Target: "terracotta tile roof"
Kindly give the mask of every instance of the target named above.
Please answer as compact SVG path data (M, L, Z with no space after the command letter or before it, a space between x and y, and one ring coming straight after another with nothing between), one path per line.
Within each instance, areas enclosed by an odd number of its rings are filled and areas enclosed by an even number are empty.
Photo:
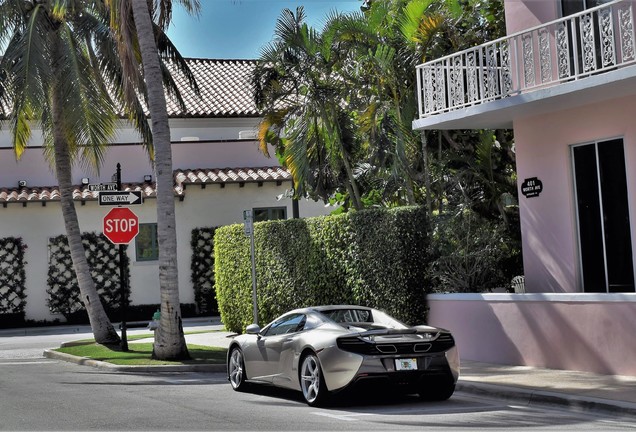
M255 103L251 75L256 65L256 61L250 60L224 60L202 59L188 59L189 66L196 79L200 94L196 95L188 85L183 75L173 70L173 76L180 90L186 106L186 111L182 111L171 97L168 102L168 113L170 117L246 117L259 115Z
M168 117L177 118L255 117L259 114L255 103L251 75L256 65L256 60L186 59L192 72L196 79L200 94L198 95L190 88L183 74L176 72L173 65L168 64L168 68L173 71L173 77L179 89L187 109L183 112L172 97L167 97ZM0 120L7 117L3 114L8 112L8 107L0 104Z
M175 183L174 192L176 196L183 197L186 193L186 186L193 184L199 185L214 184L224 185L230 183L252 183L279 182L291 180L291 174L283 167L261 167L259 168L236 168L214 169L178 170L174 172ZM60 194L58 186L50 186L47 187L0 188L0 204L5 206L10 203L26 203L60 201ZM123 191L141 191L145 199L156 197L156 183L127 183L122 185ZM74 201L97 201L99 192L90 192L87 186L75 186L73 193Z

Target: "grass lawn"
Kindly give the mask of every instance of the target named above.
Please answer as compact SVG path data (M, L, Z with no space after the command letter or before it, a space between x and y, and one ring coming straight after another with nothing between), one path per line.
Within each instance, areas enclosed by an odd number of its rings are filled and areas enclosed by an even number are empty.
M189 352L192 359L185 361L160 361L151 359L153 343L129 343L129 352L123 352L118 345L104 345L88 342L88 343L54 349L54 351L65 353L81 357L85 357L118 365L151 365L210 364L225 364L227 349L223 348L197 345L188 345Z

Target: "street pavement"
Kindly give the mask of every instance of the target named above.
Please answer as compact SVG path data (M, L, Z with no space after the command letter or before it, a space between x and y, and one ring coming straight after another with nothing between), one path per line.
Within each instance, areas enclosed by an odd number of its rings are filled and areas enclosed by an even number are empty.
M547 404L584 411L599 411L632 417L636 417L636 376L609 376L577 371L556 370L523 366L500 365L473 361L462 359L460 380L457 387L458 391L484 396L508 400L517 404L529 406ZM187 343L209 346L228 347L234 335L225 331L218 318L184 319L184 327L186 331L208 331L210 332L185 335ZM125 372L132 370L139 372L192 370L215 372L225 372L225 365L193 366L161 366L149 367L141 366L133 367L117 366L61 354L45 349L45 356L70 361L81 364ZM88 330L90 338L90 329L79 329L70 327L69 341L80 339L80 335ZM56 334L64 331L64 327L48 329L49 333ZM148 331L144 329L132 329L129 334ZM15 330L14 333L28 333L29 330ZM10 331L0 331L0 338ZM34 334L38 330L31 330Z

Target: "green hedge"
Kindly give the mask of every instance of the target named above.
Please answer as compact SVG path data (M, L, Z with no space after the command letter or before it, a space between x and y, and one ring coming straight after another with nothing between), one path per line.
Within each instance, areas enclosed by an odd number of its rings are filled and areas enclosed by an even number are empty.
M310 305L352 303L380 308L408 323L420 323L425 321L425 290L428 285L424 270L428 262L428 222L425 210L419 206L389 210L375 209L335 216L256 223L254 231L259 315L259 323L263 325L287 310ZM215 234L215 265L217 298L222 321L229 330L240 333L252 320L252 287L249 237L244 234L242 224L218 228Z

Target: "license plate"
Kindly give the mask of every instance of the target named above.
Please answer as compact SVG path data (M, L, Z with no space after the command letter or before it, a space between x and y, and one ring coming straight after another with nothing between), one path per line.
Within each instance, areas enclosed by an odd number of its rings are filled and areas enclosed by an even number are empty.
M409 358L407 359L395 359L395 362L396 370L400 371L411 370L417 370L417 359L413 358Z

